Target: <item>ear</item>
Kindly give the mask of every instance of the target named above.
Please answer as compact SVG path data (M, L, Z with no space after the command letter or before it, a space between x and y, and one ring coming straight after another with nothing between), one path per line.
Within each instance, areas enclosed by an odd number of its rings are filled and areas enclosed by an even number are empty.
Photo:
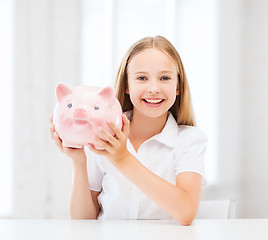
M72 92L71 88L67 85L63 83L59 83L58 85L57 83L56 90L56 95L58 102L61 102L64 97L72 93Z
M101 89L98 94L99 96L105 100L107 100L107 101L109 105L113 105L115 101L116 97L116 95L114 89L111 87L106 87L102 89Z

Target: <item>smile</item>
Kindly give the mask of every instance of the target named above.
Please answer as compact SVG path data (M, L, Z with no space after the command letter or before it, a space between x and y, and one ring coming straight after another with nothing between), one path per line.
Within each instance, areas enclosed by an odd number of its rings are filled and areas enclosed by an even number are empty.
M142 99L146 102L152 104L158 104L164 101L164 99Z
M148 107L158 107L162 106L163 103L165 99L155 98L151 98L149 99L143 99L144 104Z

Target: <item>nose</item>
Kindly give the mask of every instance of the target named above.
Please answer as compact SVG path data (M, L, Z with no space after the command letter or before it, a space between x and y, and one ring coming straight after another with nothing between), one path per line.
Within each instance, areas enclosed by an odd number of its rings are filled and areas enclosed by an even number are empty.
M74 112L74 118L85 119L89 118L88 117L87 111L82 108L77 108Z
M159 81L158 81L155 79L153 79L153 80L149 82L148 92L151 93L159 93L160 91L160 85Z

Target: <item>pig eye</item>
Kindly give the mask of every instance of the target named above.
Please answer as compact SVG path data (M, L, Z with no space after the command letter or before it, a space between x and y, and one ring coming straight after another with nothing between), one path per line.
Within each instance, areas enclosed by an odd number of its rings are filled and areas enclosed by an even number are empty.
M95 110L99 110L100 108L100 107L97 103L94 107Z
M70 103L66 106L69 108L72 108L72 103Z

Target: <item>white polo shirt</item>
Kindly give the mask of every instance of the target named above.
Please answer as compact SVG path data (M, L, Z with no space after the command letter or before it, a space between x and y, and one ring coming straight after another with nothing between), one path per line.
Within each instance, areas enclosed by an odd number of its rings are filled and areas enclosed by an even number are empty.
M204 158L206 149L207 141L206 135L202 131L196 127L182 125L178 126L172 114L170 112L166 124L161 133L160 133L145 141L136 152L128 138L127 147L130 153L147 168L162 178L175 185L177 174L184 172L195 172L199 174L203 177L203 184L205 184L204 165ZM101 209L98 219L170 219L171 217L163 210L151 200L132 183L110 163L108 159L100 155L95 154L86 148L89 182L91 190L101 192L98 198Z

